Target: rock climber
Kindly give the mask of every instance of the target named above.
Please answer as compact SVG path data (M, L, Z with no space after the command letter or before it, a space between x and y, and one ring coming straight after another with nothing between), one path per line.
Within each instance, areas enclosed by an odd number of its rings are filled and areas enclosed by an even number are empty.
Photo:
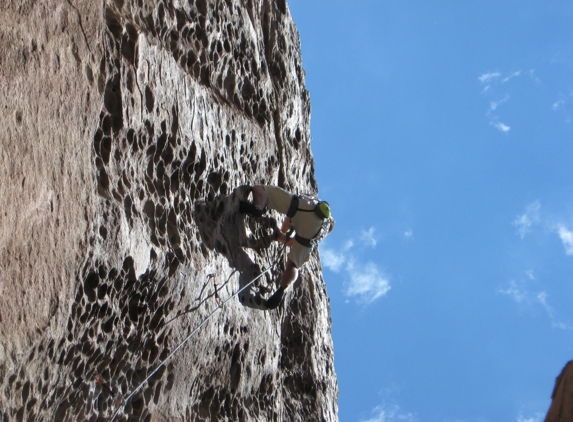
M276 229L274 239L290 248L285 269L281 278L280 286L277 290L266 302L267 309L274 309L279 306L282 301L285 292L297 279L299 269L309 258L312 251L318 242L333 230L334 224L329 205L326 201L321 201L314 197L306 195L294 195L279 187L266 185L256 185L252 188L253 202L240 201L239 208L240 213L261 217L269 209L275 210L286 216L280 229ZM293 228L296 235L291 238L286 234Z

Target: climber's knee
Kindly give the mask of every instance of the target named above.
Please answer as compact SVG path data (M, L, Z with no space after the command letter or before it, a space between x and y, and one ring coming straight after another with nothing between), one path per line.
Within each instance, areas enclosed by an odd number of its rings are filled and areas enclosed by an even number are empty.
M264 188L264 186L260 185L255 185L252 190L253 196L253 202L254 206L262 210L263 208L264 210L267 205L268 200L268 196Z

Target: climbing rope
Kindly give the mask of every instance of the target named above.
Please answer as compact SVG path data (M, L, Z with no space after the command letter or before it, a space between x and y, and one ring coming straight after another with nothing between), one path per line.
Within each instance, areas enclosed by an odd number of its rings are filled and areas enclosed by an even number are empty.
M280 249L278 258L264 271L235 293L224 301L203 320L162 362L161 361L152 373L147 376L129 395L117 408L109 422L113 422L119 413L122 407L125 407L127 403L144 385L151 377L157 373L160 368L164 366L167 361L180 349L184 346L191 337L198 332L201 327L207 323L213 315L214 315L226 305L226 303L238 295L267 273L273 269L273 268L278 262L286 246L286 242Z
M204 299L198 306L193 308L178 312L178 314L163 324L162 328L166 326L172 322L176 319L191 312L195 312L199 306L203 304L207 299ZM213 295L216 299L217 306L221 304L221 300L217 292L222 289L229 281L234 274L239 270L235 269L229 276L222 286L220 287L217 286L216 281L214 281L215 286L215 290ZM207 274L207 281L214 277L216 274ZM206 297L210 298L211 296Z

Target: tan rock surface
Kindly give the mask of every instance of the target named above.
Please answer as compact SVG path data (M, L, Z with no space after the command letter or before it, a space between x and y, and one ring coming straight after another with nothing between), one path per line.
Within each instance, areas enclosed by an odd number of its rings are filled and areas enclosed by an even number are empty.
M46 329L61 335L69 312L67 301L73 295L76 272L85 257L89 219L95 197L91 138L102 99L88 70L96 66L103 53L96 41L102 37L101 10L87 8L82 12L65 2L28 2L1 3L2 24L0 28L0 82L1 92L0 195L2 199L0 218L0 334L3 340L0 345L0 361L17 362Z
M552 403L545 418L545 422L566 422L573 421L573 361L571 361L566 364L561 373L557 378L552 396Z
M107 420L119 408L119 420L337 420L337 385L334 370L328 299L316 251L278 311L259 310L261 301L273 292L279 271L272 272L229 303L129 401L118 405L116 399L125 399L217 305L214 287L223 301L279 258L279 268L285 264L276 245L267 246L277 214L258 220L236 215L237 200L248 197L248 184L267 183L302 192L316 192L309 132L310 104L304 81L298 35L284 1L111 1L103 2L71 1L7 2L0 7L4 21L0 27L2 106L1 168L2 194L0 269L1 284L0 415L7 420ZM106 386L94 381L96 371Z

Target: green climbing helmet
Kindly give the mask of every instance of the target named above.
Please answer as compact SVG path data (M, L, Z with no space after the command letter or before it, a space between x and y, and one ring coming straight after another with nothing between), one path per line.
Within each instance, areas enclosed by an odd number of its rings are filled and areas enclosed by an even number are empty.
M331 217L331 211L328 202L324 201L321 202L315 206L315 212L319 218L323 219L327 219Z

